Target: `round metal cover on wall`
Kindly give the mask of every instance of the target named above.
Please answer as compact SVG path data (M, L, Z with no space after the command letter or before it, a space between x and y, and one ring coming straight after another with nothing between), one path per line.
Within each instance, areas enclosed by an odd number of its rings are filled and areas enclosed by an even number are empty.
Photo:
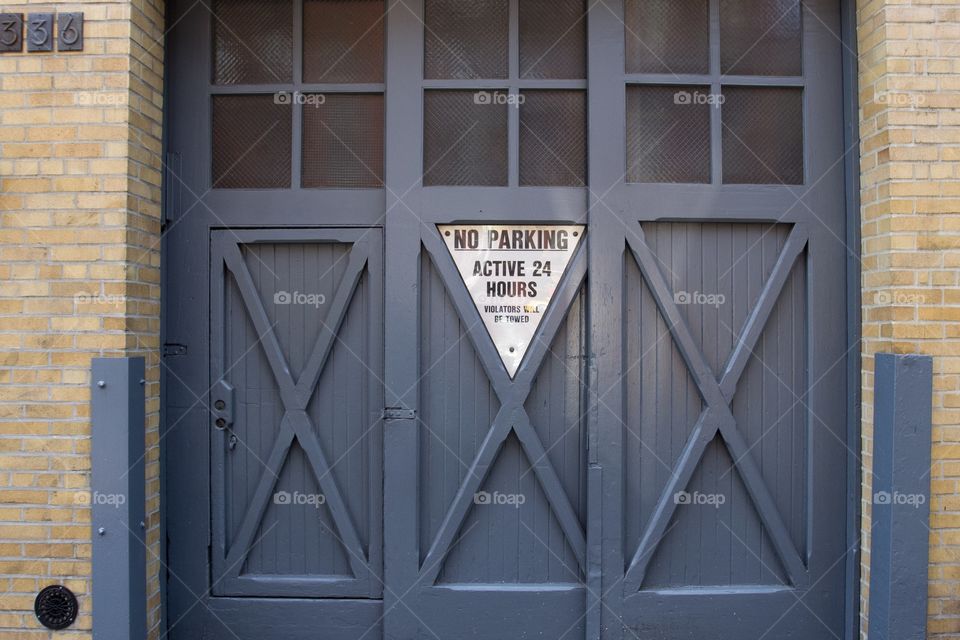
M61 585L50 585L41 590L35 599L34 608L37 617L41 624L50 629L57 630L67 628L76 620L78 612L78 602L74 594L67 588Z

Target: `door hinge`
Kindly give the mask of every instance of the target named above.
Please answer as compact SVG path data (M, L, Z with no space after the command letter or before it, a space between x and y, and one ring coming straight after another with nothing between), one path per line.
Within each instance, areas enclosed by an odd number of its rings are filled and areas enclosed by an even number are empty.
M164 171L164 186L162 194L163 228L177 219L181 215L182 203L181 191L182 159L180 152L167 152L165 156Z
M186 355L188 350L186 345L174 343L164 343L162 347L162 354L164 357Z
M416 420L416 410L399 407L388 407L384 409L382 416L384 421L403 420Z

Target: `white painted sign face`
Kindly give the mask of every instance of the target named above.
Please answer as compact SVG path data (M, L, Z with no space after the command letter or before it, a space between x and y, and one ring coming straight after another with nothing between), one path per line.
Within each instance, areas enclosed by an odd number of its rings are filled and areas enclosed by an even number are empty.
M438 225L439 230L510 377L514 377L540 325L559 283L584 235L585 225Z

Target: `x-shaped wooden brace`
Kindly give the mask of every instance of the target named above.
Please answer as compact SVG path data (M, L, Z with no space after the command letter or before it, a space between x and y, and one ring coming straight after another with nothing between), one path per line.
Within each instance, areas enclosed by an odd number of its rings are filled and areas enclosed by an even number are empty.
M578 518L524 407L531 390L533 381L585 277L586 265L585 243L581 243L562 280L515 378L511 380L503 365L466 288L459 283L460 276L439 235L426 233L423 241L467 330L470 339L500 402L501 406L470 466L466 478L452 501L423 561L419 578L420 584L433 584L473 502L474 495L480 490L511 430L516 434L566 538L576 556L581 569L586 570L585 561L586 548L585 537Z
M673 299L673 294L657 264L657 259L647 244L641 225L636 223L637 238L627 241L661 313L669 326L674 340L706 405L691 433L662 492L625 575L624 586L625 593L634 593L641 588L648 565L676 510L675 494L686 489L708 445L719 433L728 447L739 473L793 585L800 586L806 580L806 569L787 528L742 435L738 429L730 407L739 380L797 259L807 245L807 234L802 224L794 226L725 366L719 382L696 344Z
M362 544L306 410L336 340L337 334L347 312L368 259L368 248L364 242L353 243L343 278L331 302L327 318L299 379L295 382L246 263L237 244L231 241L225 251L224 262L234 277L251 320L258 334L280 394L285 413L264 469L226 558L229 577L239 577L244 558L249 552L257 530L269 504L280 472L295 438L304 450L322 491L341 541L347 549L351 568L356 578L364 578L369 570Z

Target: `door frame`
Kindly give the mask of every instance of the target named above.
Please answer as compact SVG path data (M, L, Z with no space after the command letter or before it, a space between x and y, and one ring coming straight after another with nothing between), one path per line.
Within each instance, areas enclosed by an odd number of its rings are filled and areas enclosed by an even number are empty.
M843 631L845 640L856 640L860 634L860 590L861 442L861 374L860 333L861 295L860 282L859 137L856 23L856 4L851 0L838 0L836 7L840 32L829 34L839 39L842 96L841 109L844 154L838 161L842 168L844 242L846 246L844 290L846 294L844 340L846 351L843 372L847 387L843 432L846 436L846 524L845 536L847 553L844 564L844 616ZM624 114L617 111L610 115L608 105L604 104L604 117L590 120L590 187L602 195L615 188L616 179L623 171L616 158L607 158L593 151L623 143L610 132L605 120L622 121ZM589 60L608 59L622 44L622 38L617 37L623 26L609 18L609 10L606 17L601 11L601 24L591 22L588 42L591 46ZM598 106L598 93L623 90L624 74L617 64L609 65L591 64L588 75L590 107ZM595 618L588 628L588 638L601 638L600 627L609 628L622 612L612 612L594 602L589 604L588 614ZM615 267L591 258L590 272L593 279L615 275ZM604 573L610 572L615 580L620 568L620 558L610 558L611 550L599 548L591 551L606 553L603 561ZM588 520L588 528L617 527L619 523L610 519L600 522L592 515ZM609 498L608 491L614 489L613 499L623 501L612 485L604 479L603 496ZM603 225L591 224L590 233L594 241L604 232ZM592 352L607 350L610 345L595 337ZM593 312L606 313L607 309L595 302L589 306ZM595 43L605 48L609 55L596 55ZM619 5L619 0L600 0L598 4ZM614 209L621 203L611 198ZM598 167L598 159L608 163ZM606 576L599 584L608 584ZM596 131L605 132L599 139ZM610 403L616 407L618 397Z
M843 80L843 110L845 194L847 261L846 285L847 293L846 323L848 396L846 426L849 453L848 478L847 542L854 550L846 561L845 639L856 640L860 633L859 605L861 586L861 458L861 383L862 361L859 345L861 337L860 239L861 235L859 138L857 44L856 32L857 18L856 3L852 0L840 0ZM418 127L403 127L404 118L419 113L420 105L411 104L409 98L388 89L385 98L389 104L385 132L401 124L387 149L386 164L394 167L393 174L399 178L410 177L396 148L404 143L419 145ZM158 456L159 460L160 566L167 567L167 530L171 515L167 496L169 471L167 435L170 417L167 408L167 385L162 384L160 390ZM162 146L163 182L161 220L169 220L180 205L178 189L172 188L177 181L178 164L168 155L172 111L169 98L172 76L168 65L164 78L164 96ZM161 233L161 274L160 345L166 344L168 335L167 313L171 312L170 297L169 241L164 228ZM187 49L195 52L209 44L182 34L183 29L177 30L178 17L167 7L164 43L165 52ZM395 29L387 28L386 51L403 56L412 55L420 44L391 36ZM384 329L400 335L415 328L416 316L401 310ZM399 268L415 274L418 252L403 256L384 256L386 269ZM404 557L402 548L389 550L390 540L385 537L384 554L392 552L398 561L384 568L388 572L407 573L414 558ZM410 440L403 435L414 425L398 425L384 431L384 446L402 446ZM168 575L165 569L159 572L160 594L160 627L167 629ZM387 59L387 76L395 82L414 81L419 85L419 69L399 65L400 70L392 70ZM599 604L587 598L587 627L598 631L600 623ZM601 496L598 470L592 466L588 471L592 503ZM415 531L418 525L414 515L395 523L399 530ZM406 372L406 365L387 354L385 365L396 373ZM413 398L388 396L385 404L402 406ZM387 193L387 210L398 207L400 195ZM420 240L407 232L399 237L411 248ZM594 513L588 514L588 541L592 538L589 530L598 524ZM587 575L588 585L599 587L600 575ZM404 469L388 469L386 463L384 473L393 476L404 474ZM394 490L386 484L384 499L390 499ZM601 549L588 543L588 554L599 553ZM391 597L387 594L384 606L391 606ZM415 461L417 451L407 451Z
M846 244L848 248L846 278L847 301L846 316L848 403L847 415L848 483L847 545L855 551L848 557L845 570L847 578L845 640L860 639L861 620L862 502L862 357L861 216L860 181L861 177L859 115L859 49L857 35L857 4L855 0L840 0L843 86L844 173L846 225Z

